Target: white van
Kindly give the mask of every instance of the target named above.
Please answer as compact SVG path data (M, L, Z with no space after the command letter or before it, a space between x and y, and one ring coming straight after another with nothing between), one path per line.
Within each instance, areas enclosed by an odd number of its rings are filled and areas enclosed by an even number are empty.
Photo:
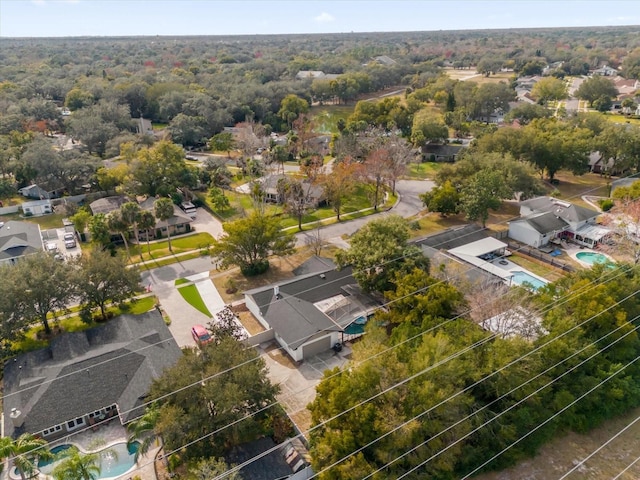
M181 209L192 219L196 219L197 211L197 209L193 203L189 202L182 202L181 205Z

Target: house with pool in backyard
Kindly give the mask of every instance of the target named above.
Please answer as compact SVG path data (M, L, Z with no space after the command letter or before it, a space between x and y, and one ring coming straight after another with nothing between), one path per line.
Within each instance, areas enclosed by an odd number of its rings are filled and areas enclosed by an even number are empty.
M293 360L299 362L332 349L340 349L343 343L361 336L364 331L364 325L380 305L376 299L362 292L354 277L350 266L338 270L331 260L313 256L303 267L294 278L245 292L245 301L248 309L258 321L273 337Z
M177 362L182 353L159 313L155 310L139 315L122 315L101 326L83 331L64 334L53 338L49 347L20 355L6 362L4 368L4 417L3 434L15 438L26 431L49 441L55 453L74 445L84 452L107 448L106 453L116 451L117 455L103 457L101 478L120 476L134 467L134 452L127 450L125 424L144 414L145 400L152 381ZM39 465L41 472L47 474L54 468L51 464Z

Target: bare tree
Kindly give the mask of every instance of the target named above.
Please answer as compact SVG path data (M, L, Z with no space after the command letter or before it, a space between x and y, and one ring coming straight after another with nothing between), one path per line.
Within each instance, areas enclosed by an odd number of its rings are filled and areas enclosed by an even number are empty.
M305 238L305 245L311 249L315 255L320 255L323 248L325 247L326 243L323 237L322 233L320 229L315 229L309 233Z

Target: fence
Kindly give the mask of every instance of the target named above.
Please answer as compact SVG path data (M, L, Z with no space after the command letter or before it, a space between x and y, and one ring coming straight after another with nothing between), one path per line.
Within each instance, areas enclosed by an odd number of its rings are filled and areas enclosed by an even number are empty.
M512 243L513 242L507 242L508 248L513 251L529 256L535 259L543 262L567 272L573 272L577 270L574 267L556 259L536 249Z
M0 208L0 215L3 215L16 213L19 211L20 207L19 205L15 205L13 206L9 206Z

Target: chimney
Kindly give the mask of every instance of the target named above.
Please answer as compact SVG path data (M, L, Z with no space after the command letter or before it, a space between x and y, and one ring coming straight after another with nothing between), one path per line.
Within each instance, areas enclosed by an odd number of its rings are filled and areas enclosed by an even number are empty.
M19 429L23 425L24 421L24 416L23 416L21 411L16 408L12 408L10 413L10 417L14 426L15 429Z

